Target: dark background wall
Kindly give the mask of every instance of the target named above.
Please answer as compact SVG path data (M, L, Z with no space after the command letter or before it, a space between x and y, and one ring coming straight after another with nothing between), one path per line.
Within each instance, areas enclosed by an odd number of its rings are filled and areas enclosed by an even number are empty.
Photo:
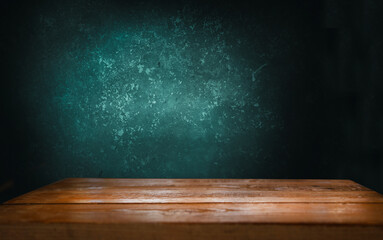
M35 188L66 177L189 178L349 178L383 193L383 158L382 39L382 24L378 16L383 6L379 0L358 1L143 1L84 0L80 1L6 1L1 3L1 121L0 202Z

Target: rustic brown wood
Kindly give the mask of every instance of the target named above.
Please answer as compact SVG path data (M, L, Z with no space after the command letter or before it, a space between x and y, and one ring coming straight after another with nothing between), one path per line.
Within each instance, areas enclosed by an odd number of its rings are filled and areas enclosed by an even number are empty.
M198 240L202 239L217 240L238 240L242 239L257 240L357 240L382 240L383 230L381 226L355 226L351 227L347 226L319 225L255 224L224 224L220 223L206 224L182 224L177 223L167 224L158 224L154 223L142 224L104 224L100 225L88 224L46 224L40 223L38 224L18 225L0 226L1 239L8 240L8 239L39 240L45 239L62 240L74 239L91 240L119 240L123 239L134 240Z
M220 203L216 204L212 203L174 204L169 204L43 204L21 205L5 205L0 208L0 223L20 223L24 222L28 223L32 222L63 223L93 223L97 224L110 223L216 223L264 223L287 224L338 224L383 225L383 204L372 204L350 203L346 204L338 203L247 203Z
M83 179L66 179L36 190L11 200L0 206L0 239L54 239L58 240L73 239L219 239L329 239L383 239L383 196L350 180L267 180L245 179Z
M239 203L262 202L340 202L344 203L351 202L383 202L381 195L350 180L279 180L235 179L66 179L21 196L7 202L7 204L38 203L202 203L235 202Z

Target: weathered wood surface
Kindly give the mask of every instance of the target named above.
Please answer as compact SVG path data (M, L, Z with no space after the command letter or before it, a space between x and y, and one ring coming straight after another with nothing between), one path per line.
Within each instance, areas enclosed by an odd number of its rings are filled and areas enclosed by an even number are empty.
M234 179L90 179L80 178L63 180L28 193L0 205L0 239L8 240L27 239L144 239L242 239L349 239L383 239L383 196L350 180L276 180Z
M93 223L97 224L110 223L227 223L266 223L289 224L342 224L379 225L383 225L383 204L369 204L351 203L347 204L337 203L251 203L226 203L176 204L172 203L170 204L43 204L21 205L5 205L1 207L0 223L6 223L11 224L35 222L58 223Z
M286 202L379 202L383 203L383 199L381 195L350 180L279 180L235 179L87 179L66 179L31 192L7 202L9 204L38 203L212 203L225 202L229 203Z

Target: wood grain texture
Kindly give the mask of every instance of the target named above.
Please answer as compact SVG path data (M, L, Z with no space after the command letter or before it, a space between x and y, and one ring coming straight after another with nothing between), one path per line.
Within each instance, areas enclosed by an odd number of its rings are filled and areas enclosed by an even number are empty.
M163 224L150 223L146 224L105 224L101 225L87 224L41 224L16 225L0 225L1 240L40 240L44 239L65 240L74 239L89 240L180 240L240 240L244 239L249 240L382 240L383 228L380 226L355 226L351 227L347 226L319 225L271 224L224 224L220 223L208 224L185 224L181 223Z
M22 205L6 205L0 206L0 224L21 223L36 223L40 222L49 223L92 223L97 224L114 223L251 223L300 224L339 224L350 225L354 224L365 225L383 225L383 204L372 204L350 203L346 204L334 203L246 203L220 203L216 204L212 203L175 204L170 204L44 204Z
M33 239L54 239L58 240L75 239L168 239L276 239L280 240L299 239L345 239L349 240L358 239L383 240L383 196L350 180L267 180L245 179L81 179L66 179L41 188L11 200L0 206L0 240Z
M340 202L344 203L353 202L383 202L381 195L350 180L279 180L235 179L66 179L31 192L5 203L9 204L40 203L226 203L290 202Z

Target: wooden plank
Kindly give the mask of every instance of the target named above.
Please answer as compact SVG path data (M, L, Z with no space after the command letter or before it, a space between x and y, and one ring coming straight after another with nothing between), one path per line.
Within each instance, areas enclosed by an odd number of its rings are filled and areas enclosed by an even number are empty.
M44 239L67 240L85 239L100 240L130 240L134 239L145 240L196 240L209 240L213 239L226 240L314 240L381 240L383 235L383 228L380 226L361 226L325 225L265 224L199 224L171 223L160 224L156 223L148 223L144 224L136 223L130 224L105 224L101 225L89 224L38 224L16 225L0 225L1 240L39 240Z
M8 224L46 223L81 224L85 223L92 224L114 224L137 223L233 223L270 224L320 224L328 225L332 224L351 225L378 225L383 226L383 204L355 203L342 204L340 203L234 203L187 203L185 204L43 204L21 205L0 205L0 225Z
M43 203L49 204L66 203L246 203L279 202L318 202L329 203L378 202L383 203L383 196L350 180L275 180L239 179L94 179L74 178L60 181L31 192L6 202L8 204Z
M266 180L244 179L88 179L79 178L62 180L11 200L0 206L0 240L37 239L53 239L57 240L78 239L159 239L262 239L277 240L324 239L328 240L337 239L355 240L360 239L378 240L383 239L383 196L352 181L346 180Z

